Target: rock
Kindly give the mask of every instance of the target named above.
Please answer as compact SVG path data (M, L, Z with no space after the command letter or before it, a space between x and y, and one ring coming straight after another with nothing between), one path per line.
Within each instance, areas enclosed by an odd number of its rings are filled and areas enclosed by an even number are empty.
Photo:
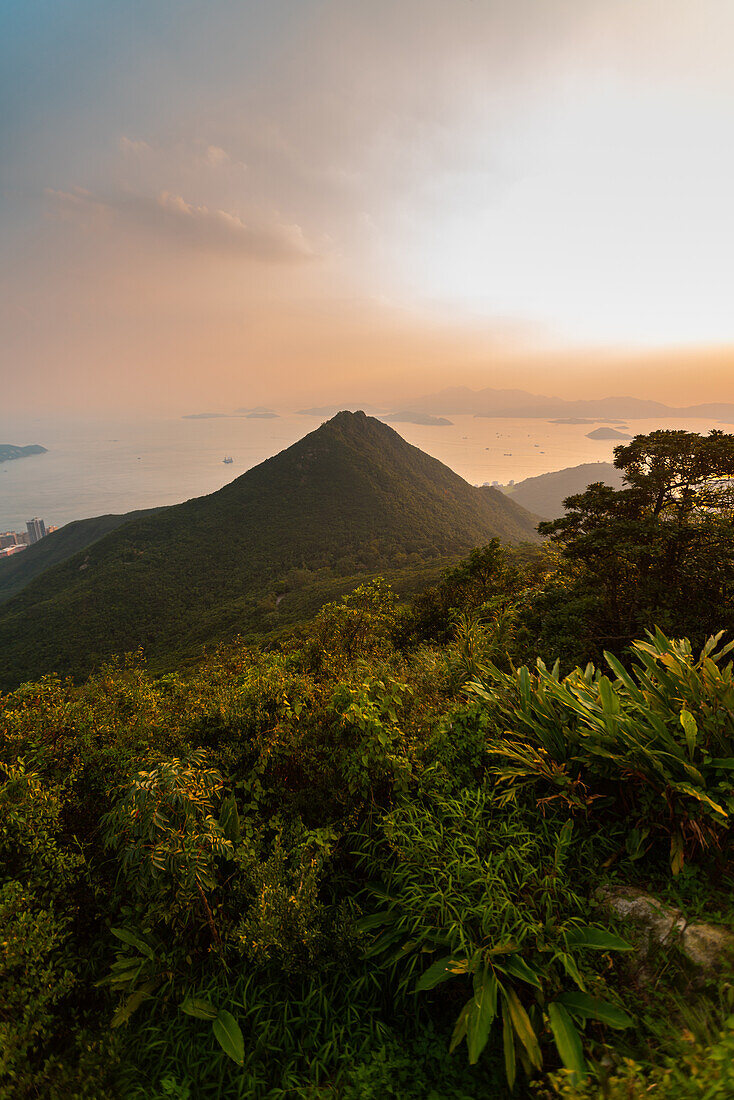
M608 913L627 922L635 928L630 937L635 943L638 954L643 960L658 949L674 945L703 978L719 972L734 960L734 934L725 928L705 922L688 922L679 909L670 906L642 890L633 887L616 886L601 889L597 894L597 900Z

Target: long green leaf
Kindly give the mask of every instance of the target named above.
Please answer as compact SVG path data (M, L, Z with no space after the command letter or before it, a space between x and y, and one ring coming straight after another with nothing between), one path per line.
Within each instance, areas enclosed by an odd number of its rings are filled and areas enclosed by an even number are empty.
M695 718L688 710L682 709L680 713L680 721L685 733L687 747L691 759L694 754L697 740L698 728Z
M214 1020L217 1016L217 1009L207 1001L193 997L188 997L180 1004L180 1009L188 1015L199 1019Z
M632 678L614 655L605 651L604 656L605 660L617 677L624 685L631 696L639 704L644 704L644 697Z
M632 1026L633 1020L627 1013L612 1003L591 996L585 993L573 991L565 993L559 996L556 1003L560 1004L573 1016L584 1020L589 1019L596 1020L613 1028L623 1029Z
M580 1035L563 1005L553 1001L548 1008L551 1028L559 1055L563 1063L572 1073L572 1084L576 1084L587 1075L587 1070Z
M126 929L114 928L110 928L111 933L117 938L128 945L134 947L149 959L154 959L154 952L150 946L140 937Z
M503 1046L506 1077L511 1091L514 1087L516 1072L516 1058L514 1042L514 1030L511 1023L509 1009L505 1002L503 1013Z
M688 783L675 782L670 784L671 789L685 794L710 807L715 812L721 815L725 818L729 816L723 808L702 792L698 791Z
M532 1064L539 1070L542 1065L542 1057L538 1040L527 1013L514 990L510 987L502 990L507 1004L514 1029L526 1051Z
M111 1027L116 1028L127 1023L131 1016L144 1000L148 999L157 985L156 981L152 980L147 982L137 990L128 996L120 1007L116 1011L113 1016L111 1022Z
M587 926L570 929L566 934L566 940L569 948L584 948L607 951L624 951L633 950L633 946L619 937L605 930Z
M537 988L541 988L541 982L539 976L536 971L532 970L520 955L510 955L505 958L502 958L494 963L497 969L509 976L515 977Z
M468 1027L469 1021L476 1009L474 997L472 997L464 1006L457 1019L453 1031L448 1053L452 1053L466 1036Z
M365 932L370 931L377 927L391 922L395 918L391 909L384 911L368 915L361 918L357 921L355 927L360 932Z
M416 984L415 991L420 992L432 989L440 983L460 974L467 974L469 967L468 959L457 959L451 956L447 956L433 963L423 974Z
M217 1040L224 1051L235 1063L241 1066L244 1062L244 1039L239 1025L233 1016L226 1010L220 1010L212 1023L213 1032Z
M470 1064L475 1064L487 1042L496 1013L498 986L497 979L492 971L485 969L484 973L475 990L475 1011L469 1016L467 1031L467 1042Z

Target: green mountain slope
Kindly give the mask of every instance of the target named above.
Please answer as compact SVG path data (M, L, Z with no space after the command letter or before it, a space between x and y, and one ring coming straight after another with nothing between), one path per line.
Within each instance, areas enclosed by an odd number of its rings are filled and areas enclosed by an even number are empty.
M529 478L513 486L505 486L501 489L515 502L534 514L546 519L556 519L564 514L563 501L569 496L584 492L588 485L597 482L602 482L614 488L620 488L623 480L621 472L610 463L587 463Z
M404 441L392 428L362 413L341 413L288 449L257 466L217 492L131 521L66 561L44 573L0 609L0 635L3 639L1 682L6 686L51 670L81 674L106 657L142 647L154 658L197 652L203 643L250 630L272 628L278 614L277 595L297 588L303 593L326 579L403 567L414 568L462 553L496 535L508 542L537 541L536 518L492 488L474 488L445 466Z
M152 513L156 509L149 509L122 514L109 514L69 523L41 539L21 553L0 560L0 604L4 603L21 590L36 577L51 567L64 561L125 523Z

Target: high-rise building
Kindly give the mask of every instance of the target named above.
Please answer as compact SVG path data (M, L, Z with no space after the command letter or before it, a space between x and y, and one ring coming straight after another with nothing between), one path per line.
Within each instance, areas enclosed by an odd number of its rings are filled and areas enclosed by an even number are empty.
M0 549L2 549L17 545L17 537L15 532L8 532L0 533Z
M28 533L30 546L34 544L46 535L45 523L43 519L36 517L26 522L26 525Z

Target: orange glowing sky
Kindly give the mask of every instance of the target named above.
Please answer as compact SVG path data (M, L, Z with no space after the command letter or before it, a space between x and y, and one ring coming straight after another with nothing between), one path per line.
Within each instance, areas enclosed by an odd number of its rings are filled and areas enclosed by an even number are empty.
M169 0L42 0L5 7L0 45L1 401L8 411L143 410L172 413L260 404L293 407L308 403L396 402L448 385L515 387L564 396L631 394L679 404L734 398L734 3L728 0Z

